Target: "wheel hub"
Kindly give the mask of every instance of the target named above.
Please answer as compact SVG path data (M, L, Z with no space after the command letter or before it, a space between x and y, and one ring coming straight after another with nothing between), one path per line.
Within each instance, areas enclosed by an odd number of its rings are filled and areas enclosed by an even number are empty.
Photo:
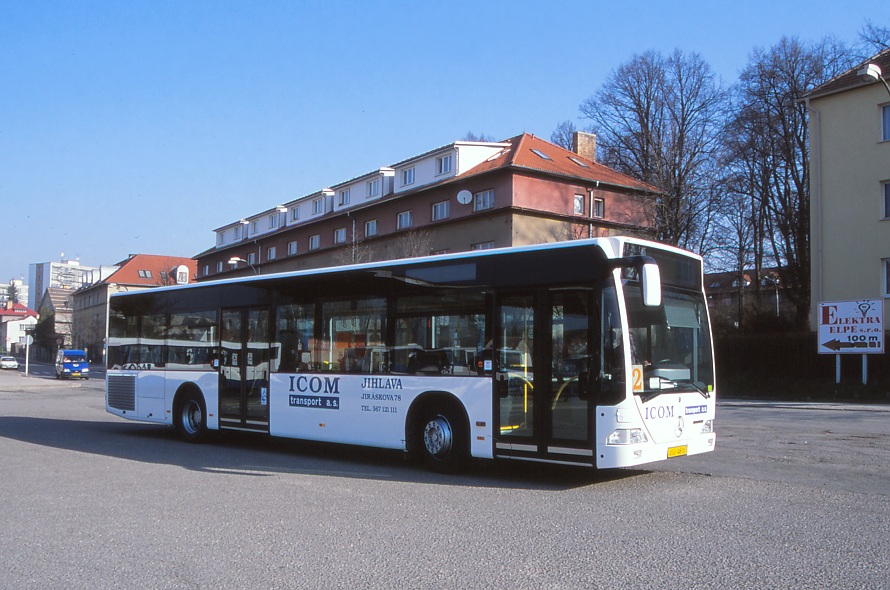
M452 430L450 425L446 419L440 415L426 423L423 437L425 448L430 455L436 457L441 457L447 454L450 450L452 446Z

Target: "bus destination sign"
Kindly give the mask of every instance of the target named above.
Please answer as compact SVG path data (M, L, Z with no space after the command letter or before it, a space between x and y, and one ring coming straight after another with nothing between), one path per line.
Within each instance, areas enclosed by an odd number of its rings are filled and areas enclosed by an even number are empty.
M883 332L883 301L876 299L824 302L820 303L818 319L818 354L871 354L884 352Z

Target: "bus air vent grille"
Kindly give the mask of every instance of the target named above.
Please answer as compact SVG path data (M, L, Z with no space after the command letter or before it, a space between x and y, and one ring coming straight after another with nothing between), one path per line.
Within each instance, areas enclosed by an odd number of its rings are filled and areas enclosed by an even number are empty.
M126 411L135 411L136 384L136 380L135 376L125 375L113 375L108 377L107 382L107 398L109 406L116 409Z

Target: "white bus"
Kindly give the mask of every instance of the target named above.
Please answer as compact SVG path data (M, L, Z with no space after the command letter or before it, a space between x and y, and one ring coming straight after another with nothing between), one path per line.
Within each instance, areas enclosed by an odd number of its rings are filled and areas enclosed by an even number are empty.
M437 470L454 470L471 458L510 459L608 468L629 466L714 450L715 375L701 258L683 250L637 239L613 237L248 277L113 295L109 304L106 410L120 417L174 426L185 440L198 441L214 430L248 430L283 437L404 450Z

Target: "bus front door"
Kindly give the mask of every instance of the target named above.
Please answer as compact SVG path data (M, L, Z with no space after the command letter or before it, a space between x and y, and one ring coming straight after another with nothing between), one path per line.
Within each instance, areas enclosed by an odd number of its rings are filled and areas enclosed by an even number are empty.
M496 430L496 455L507 457L537 459L574 463L592 464L594 460L590 424L590 413L592 405L590 368L595 357L591 356L592 326L591 293L587 290L540 291L533 293L510 295L499 298L494 354L495 388L498 422Z
M269 383L270 361L269 324L270 312L265 308L223 309L221 316L219 410L220 428L269 432Z

